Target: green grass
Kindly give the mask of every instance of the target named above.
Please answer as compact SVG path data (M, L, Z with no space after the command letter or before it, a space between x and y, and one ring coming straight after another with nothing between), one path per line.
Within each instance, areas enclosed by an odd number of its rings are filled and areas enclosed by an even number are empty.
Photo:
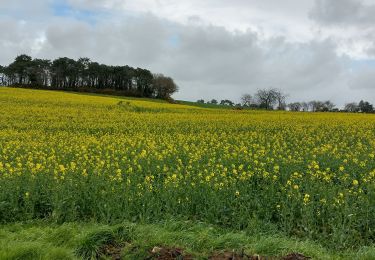
M110 256L106 255L104 248L109 245L117 249L121 259L143 259L151 255L150 251L155 247L174 248L181 248L185 254L191 255L197 259L207 259L210 255L224 251L244 252L249 255L258 254L264 256L282 256L294 252L298 252L316 259L375 259L375 248L362 248L356 251L336 252L330 251L310 241L301 241L284 237L276 233L272 234L260 234L247 232L234 232L205 224L181 221L167 221L156 224L142 224L124 223L112 226L95 223L67 223L60 225L48 222L38 221L39 222L19 223L9 224L1 226L0 237L0 259L110 259Z

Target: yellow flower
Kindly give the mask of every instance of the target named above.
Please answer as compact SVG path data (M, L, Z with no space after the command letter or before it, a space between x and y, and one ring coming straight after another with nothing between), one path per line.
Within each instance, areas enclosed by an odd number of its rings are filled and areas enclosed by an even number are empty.
M61 172L64 172L66 170L64 165L59 165L59 168Z
M35 169L36 167L36 170L42 169L41 168L42 165L39 163L37 163Z
M309 194L305 194L303 200L304 204L306 205L310 200L310 195Z

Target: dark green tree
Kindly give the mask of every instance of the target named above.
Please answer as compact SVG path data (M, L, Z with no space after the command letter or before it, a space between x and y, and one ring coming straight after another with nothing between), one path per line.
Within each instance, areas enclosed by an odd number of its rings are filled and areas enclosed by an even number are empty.
M374 112L373 105L366 101L361 100L358 105L360 111L364 113L369 113Z
M171 78L159 74L154 76L149 70L140 68L135 69L129 66L110 66L93 62L88 58L80 58L76 60L65 57L58 58L52 61L41 59L33 59L29 56L24 54L16 57L15 61L6 67L0 67L0 84L16 86L17 85L41 88L68 90L91 91L111 92L142 97L152 97L169 99L173 93L177 91L178 87Z
M30 84L29 77L30 73L31 73L30 69L32 66L32 58L27 55L23 54L16 57L14 62L9 65L8 67L8 71L7 71L9 75L11 80L11 84L22 85L26 85Z
M154 79L153 75L150 71L145 69L137 68L134 73L135 78L136 82L136 91L140 96L147 97L152 97L154 92L152 86ZM166 96L162 97L160 98L165 98Z
M230 101L232 100L224 99L226 100L221 100L220 103L220 105L233 106L234 106L234 102Z
M172 94L178 91L178 87L174 82L172 78L164 76L163 74L155 74L153 80L153 86L155 93L155 97L163 99L170 99Z

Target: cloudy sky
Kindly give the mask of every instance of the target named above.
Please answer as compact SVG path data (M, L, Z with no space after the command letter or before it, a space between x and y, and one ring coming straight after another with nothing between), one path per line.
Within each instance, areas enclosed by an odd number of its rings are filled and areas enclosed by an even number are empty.
M25 53L34 57L51 59L62 56L75 58L88 57L95 61L113 65L128 65L145 68L171 76L181 88L174 98L187 100L228 98L237 101L243 93L253 93L259 88L275 87L289 93L289 101L320 99L330 99L340 106L350 101L365 99L375 103L375 0L369 0L179 0L0 0L0 64L7 65L19 54Z

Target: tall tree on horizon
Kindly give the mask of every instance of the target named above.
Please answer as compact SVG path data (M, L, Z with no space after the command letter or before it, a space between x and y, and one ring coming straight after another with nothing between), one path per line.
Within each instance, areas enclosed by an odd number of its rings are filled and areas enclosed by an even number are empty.
M6 73L9 77L10 84L23 85L28 85L29 83L29 79L30 69L32 66L32 57L31 57L27 55L23 54L16 57L14 62L10 64L6 70Z

